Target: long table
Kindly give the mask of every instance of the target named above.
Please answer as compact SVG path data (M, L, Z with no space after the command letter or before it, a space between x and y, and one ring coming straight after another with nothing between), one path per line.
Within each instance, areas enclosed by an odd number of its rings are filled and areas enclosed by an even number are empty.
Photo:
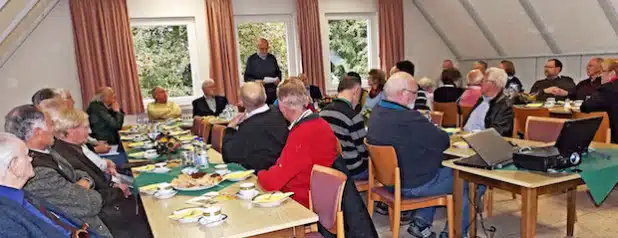
M193 224L179 224L167 218L174 210L195 206L185 202L193 197L179 195L166 200L159 200L150 196L140 196L154 237L195 238L193 237L218 238L257 237L304 237L306 225L318 222L318 215L291 199L279 207L271 208L252 207L249 202L238 199L220 202L216 205L222 207L222 212L229 217L223 224L216 227L208 228L201 226L197 223ZM221 154L212 149L208 151L210 163L223 163ZM235 193L239 191L239 182L220 191L224 193ZM247 182L253 182L257 184L256 177L252 176Z
M453 169L454 177L454 188L453 192L454 206L455 211L461 211L463 208L463 192L464 180L469 181L469 197L476 197L476 184L482 184L519 194L522 198L520 229L521 233L521 237L529 238L535 236L536 230L538 196L550 193L567 193L567 236L572 236L574 232L574 227L576 212L575 208L576 204L576 190L578 186L584 184L578 173L568 174L555 174L524 171L491 170L479 169L471 167L455 165L453 160L447 160L442 163L445 166ZM450 148L444 153L448 155L463 158L473 155L474 151L470 149L466 149ZM454 217L455 223L455 237L462 237L462 216L463 214L456 212ZM542 146L546 143L507 138L519 146ZM598 143L594 142L591 145L592 148L618 148L618 145ZM469 233L471 237L476 237L476 222L470 224ZM470 221L477 215L474 206L470 206Z

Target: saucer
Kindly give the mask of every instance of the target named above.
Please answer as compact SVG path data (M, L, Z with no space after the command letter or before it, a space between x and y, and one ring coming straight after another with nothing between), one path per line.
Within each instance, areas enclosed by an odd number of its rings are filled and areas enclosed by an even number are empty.
M249 195L251 196L246 195L242 195L240 192L236 193L237 197L243 200L252 200L255 196L259 194L259 192L257 189L252 191L254 192Z
M201 217L199 220L200 224L205 226L208 227L214 227L219 225L223 223L229 217L225 214L221 214L221 218L219 220L215 221L210 221L205 218L206 217Z
M226 169L227 170L216 171L214 172L222 176L227 174L232 172L230 171L232 170Z
M155 192L154 197L161 200L166 199L168 199L174 196L178 193L177 191L173 191L173 192L166 194L159 195L161 194L157 192Z
M167 167L158 167L154 169L150 172L155 173L169 173L167 172L171 171L171 169Z

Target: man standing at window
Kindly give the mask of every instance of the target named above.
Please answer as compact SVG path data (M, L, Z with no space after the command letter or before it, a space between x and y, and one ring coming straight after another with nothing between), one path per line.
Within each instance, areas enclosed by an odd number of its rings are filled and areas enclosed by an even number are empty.
M276 99L276 88L282 76L282 74L275 56L269 53L269 43L265 38L260 38L257 43L257 51L254 55L249 56L246 63L246 67L244 75L244 81L249 82L254 81L263 83L267 96L266 104L273 104Z

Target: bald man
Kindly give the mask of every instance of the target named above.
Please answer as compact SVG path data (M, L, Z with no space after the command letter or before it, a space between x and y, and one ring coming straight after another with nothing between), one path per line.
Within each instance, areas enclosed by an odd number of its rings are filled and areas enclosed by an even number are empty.
M240 98L242 103L245 108L245 112L238 115L229 123L223 141L222 154L224 162L229 163L233 162L241 164L243 167L257 171L267 169L274 165L282 150L285 144L289 130L285 119L281 113L276 107L269 107L266 103L266 97L263 85L257 82L244 83L240 90Z
M174 102L168 101L168 96L167 92L164 88L160 87L156 87L152 89L151 94L155 101L148 104L147 109L148 116L150 120L155 121L162 121L170 119L179 118L182 112L180 107Z
M97 90L95 96L89 105L86 111L89 116L89 121L92 132L91 136L100 141L105 141L109 144L116 145L120 143L120 138L118 132L122 128L124 121L124 113L121 109L119 104L117 101L115 91L110 87L102 87Z
M276 88L279 82L282 77L282 73L279 67L276 57L269 53L269 42L263 38L257 40L257 52L254 54L248 57L244 74L244 81L247 82L258 81L256 82L264 83L264 87L267 95L266 104L273 104L276 99Z
M397 154L398 164L401 170L401 195L407 198L413 198L433 196L443 194L449 194L453 192L453 178L451 168L440 168L444 157L443 153L449 146L450 142L448 134L437 127L419 112L406 106L414 102L418 89L415 79L410 74L399 72L390 77L384 87L385 97L373 110L368 124L367 143L374 145L382 145L393 146ZM436 208L424 208L413 211L408 232L415 237L435 237L435 233L431 232L431 227ZM464 216L464 230L468 227L468 216ZM467 214L467 202L464 202L464 209L463 214ZM407 213L401 218L409 216Z

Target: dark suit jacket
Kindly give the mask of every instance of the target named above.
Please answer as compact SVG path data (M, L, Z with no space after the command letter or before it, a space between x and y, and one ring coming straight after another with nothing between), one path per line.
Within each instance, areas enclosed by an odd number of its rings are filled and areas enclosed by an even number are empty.
M83 154L81 146L68 143L57 138L52 148L63 156L76 169L82 170L88 173L94 181L96 190L100 193L103 200L103 208L99 216L108 227L114 237L151 237L150 231L143 208L137 205L138 203L134 197L125 198L121 189L112 187L113 182L105 177L105 173Z
M215 96L214 99L215 99L216 107L214 110L207 105L205 97L201 97L196 99L192 102L193 108L193 116L218 116L225 108L225 107L228 103L227 99L225 97L221 96Z
M456 102L464 92L464 89L456 87L446 86L445 86L437 88L434 92L434 102L445 103L452 102Z
M323 98L321 91L319 87L314 85L309 85L309 92L310 96L314 102L315 101Z

